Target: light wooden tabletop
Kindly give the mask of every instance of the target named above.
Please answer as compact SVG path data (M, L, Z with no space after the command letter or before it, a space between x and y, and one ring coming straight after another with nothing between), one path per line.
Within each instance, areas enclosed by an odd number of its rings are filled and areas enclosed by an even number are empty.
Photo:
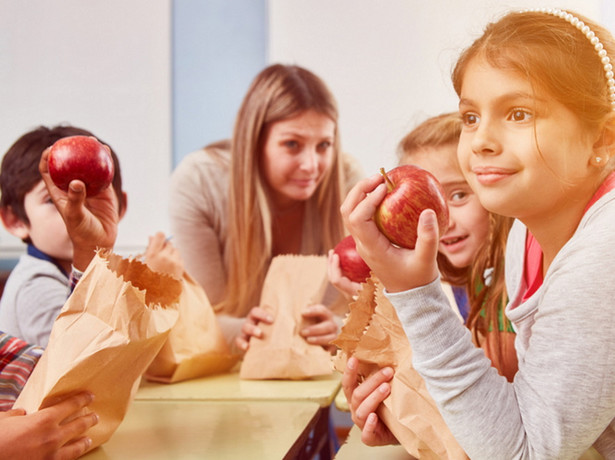
M412 456L400 445L395 445L372 447L365 445L361 440L361 432L355 424L351 429L345 443L340 448L335 456L335 460L371 460L375 459L382 460L417 460Z
M320 406L313 402L288 402L254 401L250 402L174 401L134 401L125 418L108 442L81 457L88 460L142 459L153 460L175 460L208 458L220 460L243 459L275 459L294 458L300 443L305 442Z
M335 372L330 375L303 380L242 380L236 372L199 378L171 384L166 384L143 381L136 394L135 400L190 400L213 401L304 401L315 402L322 407L329 406L333 401L341 386L341 374Z

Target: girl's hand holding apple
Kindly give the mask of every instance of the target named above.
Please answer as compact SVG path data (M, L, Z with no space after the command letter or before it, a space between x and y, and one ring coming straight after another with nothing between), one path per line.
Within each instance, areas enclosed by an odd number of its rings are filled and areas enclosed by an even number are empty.
M385 287L388 292L401 292L431 283L438 277L436 258L439 240L439 232L435 211L427 209L421 213L417 229L418 237L414 251L399 247L391 243L378 228L373 218L379 206L388 192L383 176L379 174L360 181L350 191L340 209L346 227L355 239L358 252Z

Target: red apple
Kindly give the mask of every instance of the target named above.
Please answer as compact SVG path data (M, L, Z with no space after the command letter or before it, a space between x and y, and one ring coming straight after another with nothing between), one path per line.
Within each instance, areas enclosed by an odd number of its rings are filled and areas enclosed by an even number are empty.
M419 216L424 209L431 209L435 211L437 218L440 237L447 231L449 216L445 193L439 181L429 172L419 167L412 165L403 165L395 168L386 173L382 167L381 170L388 188L388 192L376 211L374 219L381 232L393 243L398 246L413 249L417 239L417 228Z
M79 180L85 183L87 196L94 196L111 184L114 176L114 164L108 147L101 143L94 137L78 135L62 138L55 142L51 147L48 159L48 169L51 178L56 185L63 190L68 190L69 183L73 180Z
M354 239L350 234L344 238L335 246L334 251L339 257L341 271L344 276L355 282L363 283L370 275L370 268L360 256L356 249L356 244Z

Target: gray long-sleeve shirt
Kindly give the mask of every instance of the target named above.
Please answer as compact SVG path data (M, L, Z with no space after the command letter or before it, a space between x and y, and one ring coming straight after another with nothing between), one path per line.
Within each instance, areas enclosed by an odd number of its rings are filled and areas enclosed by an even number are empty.
M505 311L517 331L516 348L519 359L519 370L512 384L499 375L481 351L472 345L469 331L460 325L439 286L439 282L401 293L387 294L396 309L413 348L413 364L424 379L454 436L472 459L576 459L592 445L607 459L615 458L615 191L611 191L598 200L584 215L575 233L555 257L539 290L522 304L521 299L526 289L523 279L526 228L517 221L510 232L506 258L506 281L511 301Z
M24 254L11 272L7 280L0 304L0 330L33 344L46 348L50 333L56 318L70 294L70 283L66 275L52 262Z

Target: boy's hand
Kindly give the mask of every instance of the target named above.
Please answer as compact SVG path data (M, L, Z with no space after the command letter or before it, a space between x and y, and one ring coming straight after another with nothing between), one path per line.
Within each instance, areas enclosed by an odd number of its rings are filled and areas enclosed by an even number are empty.
M94 256L96 248L112 249L115 243L119 219L117 198L111 186L103 190L99 194L86 198L86 191L85 184L78 180L72 180L66 193L55 185L49 175L48 168L48 162L49 148L43 152L39 165L39 170L49 192L51 198L61 215L66 225L69 236L73 244L73 266L79 270L84 271Z
M145 262L151 270L163 273L177 279L181 279L183 275L184 269L183 262L177 249L168 240L162 232L158 232L153 236L149 238L149 243L145 253Z

